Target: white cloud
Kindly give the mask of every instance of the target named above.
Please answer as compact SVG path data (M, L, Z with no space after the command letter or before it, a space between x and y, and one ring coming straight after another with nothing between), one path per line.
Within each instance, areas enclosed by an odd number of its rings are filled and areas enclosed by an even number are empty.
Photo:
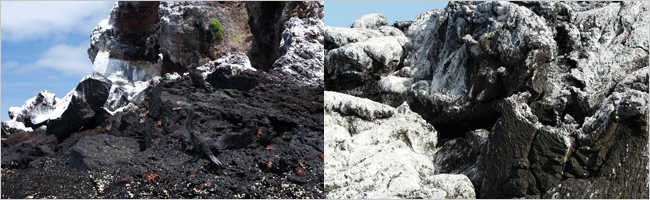
M2 41L15 41L30 40L54 37L63 34L73 33L90 34L95 26L103 19L107 19L111 9L115 2L107 2L103 1L91 2L82 2L70 1L62 2L42 1L38 2L22 1L3 1L1 4L1 15Z
M42 69L50 69L58 71L67 76L81 76L90 75L92 72L92 64L87 55L88 43L83 43L77 46L73 46L65 44L58 44L53 46L49 49L41 54L39 59L33 63L25 64L24 65L17 62L8 62L3 65L3 73L5 70L10 74L31 74L42 71Z

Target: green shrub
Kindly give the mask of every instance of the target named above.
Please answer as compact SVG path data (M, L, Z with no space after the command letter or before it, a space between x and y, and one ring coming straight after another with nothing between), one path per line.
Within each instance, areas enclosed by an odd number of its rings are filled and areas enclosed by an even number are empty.
M222 40L223 38L223 29L218 19L217 20L216 18L211 20L211 28L214 33L215 34L213 39L217 39Z
M240 35L236 35L232 40L232 42L239 42L237 41L241 40L241 36Z

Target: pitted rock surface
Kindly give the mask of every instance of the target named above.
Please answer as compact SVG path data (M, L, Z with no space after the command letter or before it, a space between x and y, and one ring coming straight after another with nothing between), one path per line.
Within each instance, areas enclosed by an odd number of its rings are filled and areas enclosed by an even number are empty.
M649 48L648 36L650 2L450 2L444 10L434 10L421 13L411 22L397 22L392 26L403 31L408 41L404 46L400 64L395 69L384 65L368 65L369 59L356 53L340 54L341 50L363 44L370 40L380 37L361 32L362 23L354 28L326 28L326 70L325 74L326 90L341 92L395 107L405 103L435 128L441 149L436 151L434 158L437 173L456 173L465 175L472 181L478 198L648 198L648 158L649 153L647 120ZM356 21L371 24L384 24L377 15L370 15ZM368 69L386 70L381 73L353 71L360 68L351 66L364 66ZM346 80L345 72L350 72L355 78ZM376 78L358 78L370 75Z
M464 175L435 175L435 168L432 159L437 141L435 129L414 112L405 104L396 108L381 104L373 101L335 92L327 91L325 95L325 129L327 134L325 138L326 159L325 164L325 190L328 198L475 198L474 189L469 179Z

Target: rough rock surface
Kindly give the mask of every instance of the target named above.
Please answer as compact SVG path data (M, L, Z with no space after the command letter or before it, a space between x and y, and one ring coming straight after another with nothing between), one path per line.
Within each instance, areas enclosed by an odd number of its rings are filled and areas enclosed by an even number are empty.
M203 60L215 60L231 50L248 52L248 48L242 47L233 38L245 38L251 34L246 22L247 16L243 2L118 2L112 10L109 18L101 22L91 35L91 46L88 50L89 56L94 64L94 71L105 76L117 76L130 81L139 80L147 80L166 73L186 71L186 67L193 63L198 65ZM213 39L214 34L210 28L210 19L218 19L224 29L223 40Z
M51 118L47 124L47 130L49 134L54 134L60 142L68 138L72 133L87 129L94 128L93 124L85 124L88 122L94 117L96 112L105 104L109 94L109 90L112 85L111 81L100 75L89 75L82 80L73 91L72 91L64 98L69 99L69 103L65 106L57 107L57 113L62 113L58 116L51 116Z
M2 179L3 187L2 198L18 199L19 198L56 198L77 199L84 198L88 199L93 198L99 198L90 178L83 172L68 168L51 168L45 169L31 168L25 170L5 175L3 171Z
M272 24L285 25L275 27L284 42L274 70L255 68L255 61L267 60L270 53L259 49L257 39L252 36L247 20L246 2L118 2L107 19L101 22L92 34L89 55L94 64L94 74L83 79L77 88L57 102L49 116L35 115L49 119L46 126L23 128L24 124L14 121L3 122L2 158L3 198L278 198L323 198L323 93L322 74L323 65L322 44L322 2L290 2L284 13L271 13ZM193 162L186 162L196 156L188 136L178 132L188 114L181 107L192 104L196 115L194 125L206 139L210 150L223 162L223 166L214 165L204 155ZM197 66L200 76L212 85L211 90L195 92L186 73L188 66ZM208 21L217 17L224 28L224 40L213 40ZM61 182L47 180L60 176L33 172L41 170L52 171L66 177L59 179L71 183L60 189ZM11 193L3 189L21 187Z
M381 77L401 68L404 55L404 47L408 40L400 30L394 27L388 26L384 16L379 14L371 14L365 15L354 23L352 28L347 28L325 27L325 45L326 49L325 64L325 83L328 90L343 91L357 90L362 89L374 82L378 81Z
M435 153L433 157L433 161L435 165L436 174L462 174L467 176L471 180L472 184L480 186L482 183L484 174L478 170L479 166L483 164L482 159L482 152L486 152L489 131L484 129L480 129L468 132L464 138L457 138L446 141L444 144L439 144L439 148Z
M326 91L325 96L325 130L327 134L325 138L326 159L325 168L325 191L328 198L475 198L474 189L469 179L464 175L442 175L434 176L434 165L431 158L435 150L437 139L435 129L409 108L406 104L395 108L365 99L355 97L339 93Z
M46 90L44 90L35 97L26 101L24 105L20 108L16 107L10 107L8 112L11 119L15 121L24 123L24 126L29 127L37 128L39 126L44 124L49 118L50 113L56 109L57 103L61 102L61 99L56 98L56 95Z
M351 28L370 29L377 29L380 27L389 25L388 24L387 18L380 14L375 13L373 14L368 14L363 16L355 21L351 26Z
M253 60L253 67L266 71L270 70L276 61L285 54L290 52L289 47L296 45L307 45L310 43L316 45L319 37L321 37L323 33L311 33L300 30L301 24L314 23L320 23L322 27L324 12L324 3L321 1L291 1L283 2L275 1L271 2L261 1L252 1L246 3L246 10L248 14L248 21L251 31L255 38L254 51L248 56L257 58L259 59ZM288 37L297 37L297 42L290 41L286 34L292 34ZM312 47L314 49L322 48L322 39L320 45ZM286 23L295 17L297 18L296 22ZM294 29L288 31L286 29ZM310 35L312 37L304 37ZM309 42L301 42L306 40Z
M287 76L293 79L315 86L323 86L323 75L324 66L323 62L324 56L323 18L313 17L301 19L297 17L293 17L285 23L286 28L282 33L282 37L280 51L286 53L276 60L272 67L271 73L277 76Z
M404 46L400 66L394 69L379 65L378 69L387 70L380 73L354 71L352 67L369 60L354 53L341 54L339 49L349 48L375 38L362 29L325 28L326 44L325 72L326 90L338 91L379 102L389 106L401 106L404 102L437 130L440 148L434 158L437 173L464 173L474 184L478 198L648 198L649 177L648 172L648 87L650 2L450 2L444 10L433 10L419 14L408 26L395 23L395 27L402 27L408 41ZM357 77L368 74L377 78L354 82L340 75L347 71ZM371 17L360 21L372 22ZM336 52L339 57L330 57Z

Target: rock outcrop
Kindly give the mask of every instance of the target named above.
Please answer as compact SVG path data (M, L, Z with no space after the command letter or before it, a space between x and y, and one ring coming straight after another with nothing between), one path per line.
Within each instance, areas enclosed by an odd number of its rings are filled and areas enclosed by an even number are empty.
M326 48L325 65L326 87L330 90L342 91L359 90L369 86L370 83L375 82L384 76L393 71L401 68L404 54L404 47L408 40L400 30L394 27L387 25L386 19L383 15L377 14L370 14L364 16L356 21L351 28L345 28L325 27Z
M101 22L91 35L91 46L88 51L90 59L94 62L94 72L99 73L107 77L115 75L131 81L138 80L146 80L172 72L184 72L191 63L199 64L203 60L214 60L233 49L227 47L236 36L245 37L248 30L246 22L247 16L244 7L245 3L209 2L118 2L112 10L109 18ZM224 29L223 40L213 39L214 34L210 27L210 19L218 19ZM244 47L240 49L234 51L245 51Z
M437 140L437 134L434 128L415 113L405 104L395 108L365 99L334 92L325 92L325 143L326 154L325 167L325 188L328 198L475 198L474 189L469 179L464 175L434 175L435 168L431 158L435 152Z
M404 31L407 41L403 46L397 67L375 61L348 50L356 46L368 46L368 41L382 36L366 28L386 27L387 23L378 15L369 15L357 20L352 28L326 28L325 35L326 56L325 61L326 90L338 91L379 102L389 106L399 106L405 103L436 129L441 148L434 156L435 172L465 174L474 185L478 198L648 198L648 100L649 30L650 3L641 2L450 2L444 10L434 10L422 13L409 23L396 22L393 26ZM381 45L392 45L385 41Z
M69 103L66 105L57 107L57 111L53 111L59 115L51 115L47 125L48 134L54 134L58 139L61 142L69 137L73 133L82 130L90 129L96 126L91 120L107 101L109 94L109 90L112 85L111 81L100 75L89 75L82 80L73 91L64 97L64 101Z
M86 76L75 89L61 99L45 91L27 102L23 108L12 109L13 121L2 122L2 167L3 189L10 182L10 188L23 187L15 191L2 193L3 198L298 198L323 198L323 67L323 2L286 2L281 13L269 13L271 27L249 26L249 17L254 19L261 10L247 9L249 2L117 2L108 17L91 33L91 43L88 53L93 65L93 75ZM201 156L196 162L187 163L194 155L189 137L177 131L187 113L178 111L189 104L195 108L195 127L206 140L206 145L224 165L218 167ZM34 170L50 170L75 178L69 171L85 172L87 178L73 181L63 178L69 184L62 188L47 179L60 176L48 174L31 175ZM269 28L278 33L272 51L258 48L265 41L252 35L260 28ZM206 90L195 92L187 72L190 67L196 70L192 77L206 80ZM223 39L217 39L210 24L212 19L218 19L223 29ZM268 62L268 66L260 67L258 61ZM79 190L70 193L68 185Z
M252 55L260 59L252 62L255 68L267 71L273 66L276 61L286 53L288 39L284 32L288 29L295 29L288 31L295 33L291 36L310 40L312 44L322 33L303 33L297 29L301 27L300 22L305 23L314 23L313 20L320 21L321 27L324 16L324 3L321 1L308 1L268 2L260 1L258 2L247 2L246 7L248 14L248 23L257 43L255 50ZM297 22L289 22L293 17L297 18ZM304 45L306 44L294 43L292 45ZM309 38L304 36L314 35Z

